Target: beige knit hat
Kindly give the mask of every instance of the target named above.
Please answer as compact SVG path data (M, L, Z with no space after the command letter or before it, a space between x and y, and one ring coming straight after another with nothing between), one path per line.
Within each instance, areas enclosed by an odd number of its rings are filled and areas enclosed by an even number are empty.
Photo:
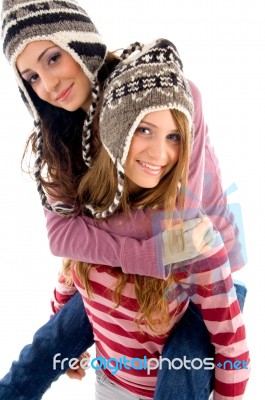
M140 122L147 113L168 109L176 109L184 113L187 118L192 136L193 132L193 100L187 79L183 76L183 66L176 48L173 43L165 39L159 39L145 46L136 43L125 50L122 56L125 59L118 64L105 83L103 102L100 117L100 125L99 130L101 140L117 169L118 177L118 186L116 195L111 206L103 212L96 212L94 208L88 204L87 208L96 218L104 218L114 212L120 204L124 183L124 167L133 135Z

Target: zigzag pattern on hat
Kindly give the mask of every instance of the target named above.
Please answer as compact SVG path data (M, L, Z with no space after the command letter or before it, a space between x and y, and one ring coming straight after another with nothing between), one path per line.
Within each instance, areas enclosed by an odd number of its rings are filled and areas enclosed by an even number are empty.
M175 109L183 112L189 122L191 138L193 133L193 101L188 82L183 73L183 65L176 48L173 43L165 39L159 39L149 44L144 46L137 42L129 46L121 55L122 60L108 78L105 83L102 107L100 115L99 134L103 145L117 169L118 179L117 191L112 203L108 209L102 212L98 212L88 204L87 208L95 218L104 218L114 212L120 205L123 191L124 179L124 169L133 135L138 125L145 115L151 112L168 109ZM122 179L118 174L122 171Z
M118 65L114 72L111 75L110 79L112 80L119 76L126 71L132 70L141 66L145 67L147 65L168 63L173 62L178 69L183 72L183 64L179 56L179 54L176 48L172 43L165 39L158 39L158 40L149 44L144 46L137 41L122 52L121 57L125 61ZM135 53L134 57L130 57L134 51ZM159 46L154 45L159 41ZM140 52L136 53L138 49Z
M141 94L146 95L150 91L155 90L153 89L159 90L159 88L166 93L166 89L174 87L178 88L182 87L184 91L188 91L186 84L180 77L175 75L171 73L170 68L168 76L163 76L151 75L147 71L140 74L131 75L131 81L125 82L118 87L113 89L104 99L103 107L107 107L114 108L119 105L119 100L127 96L131 96L136 101L142 101ZM163 68L160 73L165 72L165 69ZM169 97L172 94L168 94Z
M120 159L123 166L128 153L130 142L135 129L143 116L148 112L159 110L175 108L184 113L188 120L192 134L193 128L193 101L188 82L183 73L183 66L176 49L172 43L165 39L160 39L144 47L141 52L136 54L136 57L131 57L126 60L121 62L107 80L104 89L104 95L102 109L100 116L100 136L103 143L114 163L116 159Z

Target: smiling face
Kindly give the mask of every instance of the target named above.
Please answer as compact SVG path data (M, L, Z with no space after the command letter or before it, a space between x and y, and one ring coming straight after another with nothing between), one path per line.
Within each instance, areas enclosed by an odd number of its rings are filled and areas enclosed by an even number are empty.
M179 147L181 138L178 132L176 122L170 110L147 113L138 126L133 136L125 166L125 174L129 180L129 186L131 191L136 191L142 188L153 188L157 186L162 178L169 173L176 164L179 157Z
M90 104L91 86L90 81L79 64L75 61L71 55L50 41L36 41L27 45L23 52L18 57L16 65L20 74L25 81L30 84L32 88L39 98L49 103L54 106L70 111L74 111L81 107L86 112Z

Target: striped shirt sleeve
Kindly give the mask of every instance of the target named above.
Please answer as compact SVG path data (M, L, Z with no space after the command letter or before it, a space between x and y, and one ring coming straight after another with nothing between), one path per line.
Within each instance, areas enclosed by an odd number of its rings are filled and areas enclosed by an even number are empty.
M193 263L186 267L185 276L181 281L182 289L187 292L187 297L195 303L201 311L206 326L210 334L211 341L215 348L215 369L214 400L242 400L249 375L250 368L249 363L249 355L246 340L246 335L244 323L231 276L231 271L230 266L225 248L221 247L217 253L208 258Z
M55 288L53 292L53 295L51 301L52 315L53 315L59 311L74 295L77 291L76 286L75 288L74 282L70 285L66 283L66 280L63 274L60 272L58 275L58 280Z

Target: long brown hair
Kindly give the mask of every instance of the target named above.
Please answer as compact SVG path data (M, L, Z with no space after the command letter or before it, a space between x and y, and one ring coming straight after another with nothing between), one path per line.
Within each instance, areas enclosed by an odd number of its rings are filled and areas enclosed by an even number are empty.
M190 141L190 134L186 117L180 112L176 110L172 110L172 114L176 121L179 134L181 138L179 152L179 159L176 165L160 182L155 188L149 189L144 189L136 195L132 195L129 191L127 182L125 179L125 186L120 211L127 212L134 208L154 208L154 212L158 209L174 213L177 204L178 211L183 211L184 207L185 197L184 193L178 195L178 186L179 180L185 186L188 173ZM127 282L133 282L135 286L135 293L139 306L139 310L135 320L140 330L141 324L145 324L157 335L163 334L168 328L170 317L168 303L165 294L167 290L172 285L176 284L176 277L171 274L167 280L162 280L150 277L136 275L124 274L119 267L114 272L112 267L108 272L113 273L118 280L113 292L113 299L118 308L122 300L122 291ZM102 147L97 158L94 163L92 168L87 173L81 181L78 191L79 197L82 205L88 202L100 210L107 208L112 201L117 187L116 169L104 148ZM80 281L86 289L88 296L92 295L91 287L89 281L89 271L92 265L82 262L76 262L74 268ZM64 272L67 276L73 264L68 260L64 266Z

